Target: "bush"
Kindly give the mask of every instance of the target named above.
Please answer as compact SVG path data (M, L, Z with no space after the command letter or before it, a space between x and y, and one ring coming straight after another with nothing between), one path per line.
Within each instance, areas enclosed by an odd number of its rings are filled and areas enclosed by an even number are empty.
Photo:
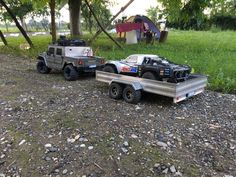
M230 16L213 16L211 20L214 25L222 30L236 30L236 17Z

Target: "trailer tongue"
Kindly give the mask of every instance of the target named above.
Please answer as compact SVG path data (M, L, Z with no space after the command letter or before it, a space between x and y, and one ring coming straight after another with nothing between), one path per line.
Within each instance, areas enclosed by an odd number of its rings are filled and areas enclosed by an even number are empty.
M188 80L182 82L176 83L172 83L161 81L146 79L118 74L111 73L100 71L96 71L96 80L110 84L109 85L109 96L114 99L118 99L123 97L126 102L131 103L138 103L140 100L142 91L151 93L165 96L173 98L173 102L175 103L179 102L196 95L202 93L207 85L207 78L206 76L194 74L189 76Z

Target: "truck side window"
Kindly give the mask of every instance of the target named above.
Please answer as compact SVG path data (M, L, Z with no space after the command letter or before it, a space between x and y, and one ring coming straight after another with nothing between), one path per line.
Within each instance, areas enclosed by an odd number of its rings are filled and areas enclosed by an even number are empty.
M150 61L151 59L147 57L144 57L143 64L150 64Z
M48 53L49 51L49 55L54 55L55 49L51 47L50 46Z
M130 56L125 60L129 63L137 63L138 57L136 56Z
M61 48L57 48L56 53L56 55L60 55L61 57L62 53L62 49Z

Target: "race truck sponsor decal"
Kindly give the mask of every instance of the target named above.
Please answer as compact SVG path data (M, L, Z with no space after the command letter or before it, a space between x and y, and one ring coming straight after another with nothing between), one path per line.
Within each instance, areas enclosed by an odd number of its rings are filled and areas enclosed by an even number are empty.
M121 68L121 72L126 72L133 73L137 73L138 70L137 67L133 67L125 66Z

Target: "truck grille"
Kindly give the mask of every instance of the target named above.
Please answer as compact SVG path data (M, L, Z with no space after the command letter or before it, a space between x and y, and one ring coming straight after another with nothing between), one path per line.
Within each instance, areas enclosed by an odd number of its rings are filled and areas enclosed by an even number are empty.
M184 79L188 77L188 75L189 75L187 71L175 71L174 74L175 78L178 79Z

